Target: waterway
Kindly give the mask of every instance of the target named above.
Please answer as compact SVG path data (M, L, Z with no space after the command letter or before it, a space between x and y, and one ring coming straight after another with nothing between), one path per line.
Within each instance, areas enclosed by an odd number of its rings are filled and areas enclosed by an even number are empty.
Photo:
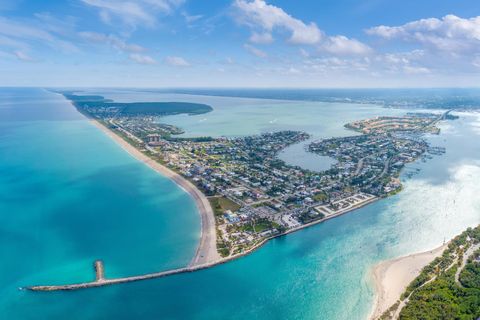
M460 120L442 123L442 135L428 137L433 145L446 147L447 154L409 165L407 172L414 173L409 179L404 174L405 190L399 194L338 218L272 241L247 257L200 272L129 284L74 292L36 293L16 290L18 286L79 281L93 278L92 264L95 259L104 259L107 276L120 276L167 269L187 264L195 250L199 235L199 218L193 203L182 190L136 161L75 111L61 96L38 89L1 89L0 102L0 269L0 316L6 319L218 319L364 319L370 311L374 293L370 271L373 265L382 260L435 247L468 227L480 223L479 179L480 175L480 114L462 113ZM405 110L381 108L373 105L326 103L183 95L121 90L103 90L104 96L122 101L192 101L211 104L215 109L212 113L195 116L178 115L160 120L186 129L186 135L242 135L282 129L305 130L315 138L352 134L342 127L346 121L385 114L403 114ZM284 156L294 161L296 151L289 156Z

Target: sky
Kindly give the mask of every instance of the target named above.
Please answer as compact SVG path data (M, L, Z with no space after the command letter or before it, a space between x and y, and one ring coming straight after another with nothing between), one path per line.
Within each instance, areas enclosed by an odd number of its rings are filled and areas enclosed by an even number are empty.
M474 0L189 0L0 0L0 86L97 87L302 87L314 88L391 87L478 87L480 83L480 2Z

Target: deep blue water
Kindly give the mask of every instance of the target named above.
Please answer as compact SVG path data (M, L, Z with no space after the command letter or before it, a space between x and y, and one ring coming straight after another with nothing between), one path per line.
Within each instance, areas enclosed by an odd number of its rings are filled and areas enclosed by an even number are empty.
M200 223L194 204L184 192L134 159L81 116L62 97L40 89L0 89L0 257L0 319L365 319L371 308L374 293L370 273L372 266L381 260L432 248L466 228L480 223L479 179L480 175L480 118L478 114L462 113L460 119L442 125L442 135L430 137L432 144L448 147L446 155L410 165L408 170L420 169L420 173L405 181L405 190L400 194L338 218L270 242L250 256L211 269L167 278L74 292L36 293L16 290L19 286L91 279L93 260L104 259L108 277L163 270L187 264L196 249ZM345 113L335 123L331 121L333 104L321 104L321 110L313 113L319 123L328 118L330 126L342 125ZM250 114L228 120L231 127L240 126ZM382 113L381 109L369 107L357 114ZM283 114L288 105L279 103L278 114ZM245 102L229 99L231 106ZM294 112L301 113L303 106L299 104ZM190 97L204 102L205 97Z

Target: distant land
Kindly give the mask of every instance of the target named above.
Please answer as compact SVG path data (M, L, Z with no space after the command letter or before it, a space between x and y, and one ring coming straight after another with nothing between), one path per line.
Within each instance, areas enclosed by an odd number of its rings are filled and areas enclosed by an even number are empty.
M64 96L68 99L81 111L88 111L91 109L102 109L104 114L114 114L118 116L162 116L178 114L200 114L209 112L213 110L211 106L197 103L179 102L136 102L130 103L120 102L116 102L98 95L88 95L84 96L76 95L70 92L68 93L63 92Z
M480 108L480 89L476 88L442 88L420 89L403 88L389 89L293 89L289 88L279 89L247 89L241 88L237 89L231 88L208 89L194 88L180 88L176 89L137 89L143 92L164 92L184 94L191 94L213 96L289 100L332 102L330 103L341 102L367 104L373 104L395 108L416 108L439 109L468 110Z

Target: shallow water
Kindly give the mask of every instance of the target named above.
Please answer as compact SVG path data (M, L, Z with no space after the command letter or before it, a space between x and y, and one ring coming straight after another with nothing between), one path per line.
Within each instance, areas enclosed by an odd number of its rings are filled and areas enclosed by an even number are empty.
M470 226L480 223L479 179L480 175L480 115L463 113L460 120L444 123L441 135L430 137L432 144L448 148L445 155L410 165L408 171L421 170L410 179L404 177L405 189L399 195L380 201L354 212L273 241L247 257L208 270L161 279L75 292L35 293L15 290L17 286L93 278L92 263L95 258L104 258L108 276L130 274L163 269L186 264L193 255L198 238L199 220L193 203L183 191L137 162L74 111L61 97L36 89L20 90L2 89L0 101L0 236L2 263L0 267L0 314L7 319L64 319L66 314L73 319L364 319L370 311L374 295L369 270L380 260L433 248ZM147 94L117 91L104 93L108 97L123 97L123 101L152 100L209 102L216 110L206 115L168 117L162 120L181 126L188 134L241 135L286 128L302 128L316 137L351 134L343 128L343 123L363 117L404 112L367 105L331 104L209 97ZM35 113L24 111L33 108Z

